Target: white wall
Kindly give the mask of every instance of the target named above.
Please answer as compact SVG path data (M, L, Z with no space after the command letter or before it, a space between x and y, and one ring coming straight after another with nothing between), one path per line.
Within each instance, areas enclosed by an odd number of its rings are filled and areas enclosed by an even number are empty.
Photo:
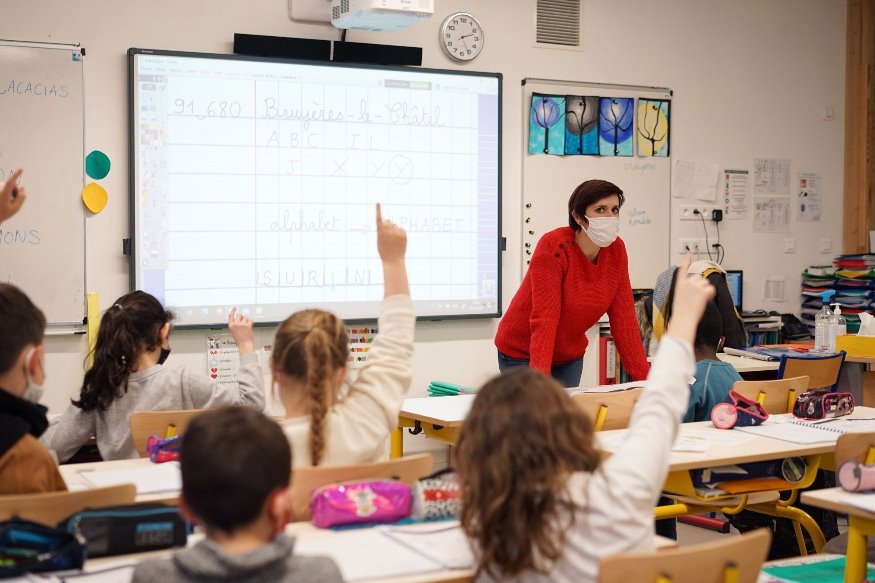
M837 254L841 243L845 3L828 0L668 0L660 3L643 0L583 0L583 52L533 48L534 0L437 0L435 18L397 34L349 32L349 40L423 46L425 67L454 68L437 45L437 30L442 18L453 10L468 10L480 19L487 37L483 53L469 68L504 73L504 234L509 241L504 260L504 302L507 306L520 279L520 191L519 154L522 144L520 80L526 76L671 87L674 91L672 111L672 154L674 158L712 161L728 166L750 168L754 157L790 158L794 169L821 172L826 206L822 223L791 225L798 246L795 255L783 253L783 235L752 234L752 219L720 224L727 266L746 270L745 306L791 311L798 308L799 271L806 265L828 260L833 254L819 252L819 238L830 238ZM231 53L233 32L334 39L340 34L328 25L307 25L288 21L286 0L151 0L145 3L113 0L31 0L4 3L0 38L58 42L80 42L86 49L86 151L97 147L112 157L113 170L103 182L111 197L107 209L87 222L88 291L99 293L104 307L128 289L128 262L120 253L121 239L128 236L127 47ZM425 322L418 325L413 394L422 394L431 378L478 384L498 370L492 340L496 321ZM45 400L58 412L81 380L84 339L54 338L48 340L50 387ZM173 338L174 362L205 368L203 332L177 332ZM770 305L761 301L761 283L767 274L787 277L787 303ZM701 236L701 223L680 222L672 208L672 257L678 257L678 236ZM819 119L824 105L834 108L834 121ZM50 140L52 128L33 128Z

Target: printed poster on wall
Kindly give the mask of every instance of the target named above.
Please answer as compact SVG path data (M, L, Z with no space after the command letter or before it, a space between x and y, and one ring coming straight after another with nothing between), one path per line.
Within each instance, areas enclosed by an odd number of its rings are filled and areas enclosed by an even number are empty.
M754 232L759 233L785 233L789 231L790 213L790 197L764 197L756 196L754 200Z
M746 169L725 169L723 185L724 218L729 219L743 219L747 217L749 212L750 182L750 171Z
M808 172L799 172L797 175L797 217L800 222L817 222L821 221L822 205L821 178L820 173Z
M785 195L790 195L790 171L791 161L787 159L769 159L759 158L754 160L754 194Z

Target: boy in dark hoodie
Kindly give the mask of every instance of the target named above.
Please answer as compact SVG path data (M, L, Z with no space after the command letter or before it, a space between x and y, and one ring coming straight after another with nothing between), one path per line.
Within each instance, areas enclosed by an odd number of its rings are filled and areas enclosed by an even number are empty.
M182 493L179 500L180 511L189 520L203 526L206 539L178 552L171 559L156 559L141 562L134 571L133 583L174 581L187 583L229 581L243 583L282 582L308 583L313 582L342 583L342 577L335 563L326 557L302 557L293 555L294 539L282 533L290 515L291 452L289 443L279 425L259 412L243 407L229 407L204 412L191 421L184 435L181 454Z
M66 486L50 453L37 441L47 427L46 408L38 404L45 378L43 337L46 323L44 315L21 290L12 285L0 284L0 495L39 493L66 490Z

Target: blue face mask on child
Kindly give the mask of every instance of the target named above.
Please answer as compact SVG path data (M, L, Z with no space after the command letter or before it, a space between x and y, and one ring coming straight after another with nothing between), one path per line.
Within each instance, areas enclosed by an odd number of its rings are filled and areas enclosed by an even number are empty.
M167 359L171 353L171 349L167 348L161 347L159 356L157 364L162 365Z

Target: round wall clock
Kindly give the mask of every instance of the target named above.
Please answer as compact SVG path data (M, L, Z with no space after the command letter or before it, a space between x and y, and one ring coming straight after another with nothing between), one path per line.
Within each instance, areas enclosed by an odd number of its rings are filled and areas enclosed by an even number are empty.
M470 61L477 57L482 50L485 40L482 28L478 20L470 14L465 12L458 12L450 15L443 21L439 32L441 45L445 53L451 58L458 61Z

